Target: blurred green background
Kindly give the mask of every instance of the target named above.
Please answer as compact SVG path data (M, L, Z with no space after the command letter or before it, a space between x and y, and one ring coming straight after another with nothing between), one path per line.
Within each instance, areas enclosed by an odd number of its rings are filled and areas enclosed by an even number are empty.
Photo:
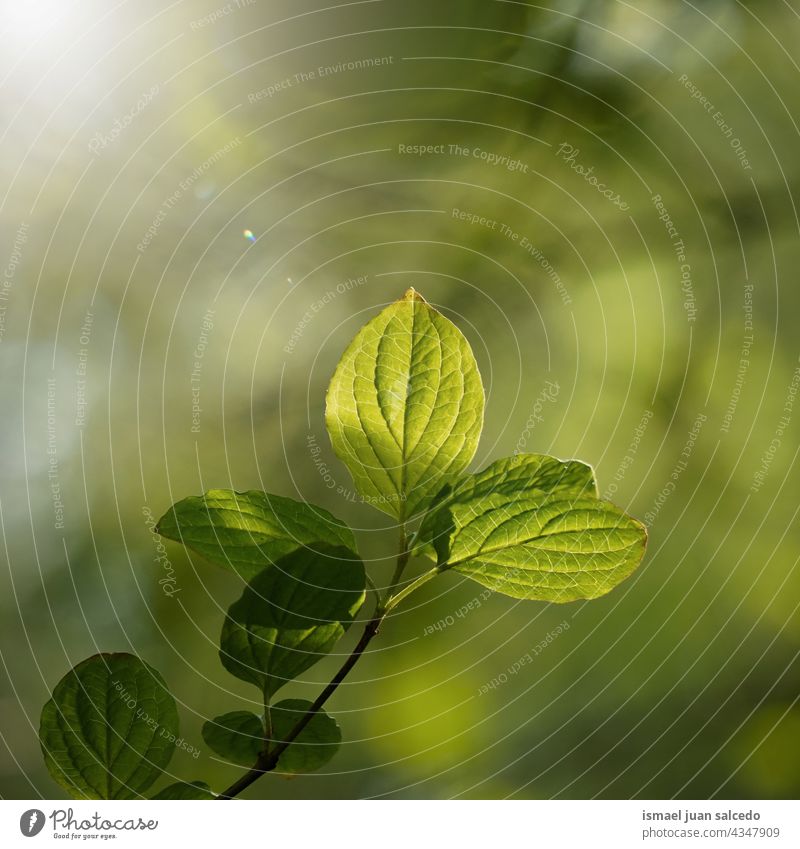
M148 526L177 499L212 487L257 488L319 503L356 528L376 582L388 581L395 542L390 519L357 499L323 429L324 391L339 355L358 327L412 284L462 328L475 348L489 397L486 427L474 468L519 449L580 458L596 466L601 491L650 525L650 545L643 568L601 601L562 606L515 602L451 575L433 582L394 616L330 704L346 743L324 772L290 781L267 776L248 795L267 798L796 797L800 790L798 496L798 150L800 10L795 2L569 0L557 3L371 0L327 6L323 1L48 2L17 5L3 17L0 298L2 583L0 587L0 796L60 797L43 766L36 735L40 708L68 667L98 650L132 650L160 669L179 701L183 736L201 755L178 751L169 770L176 778L209 780L218 791L240 773L209 753L199 733L204 718L256 705L257 692L223 672L215 652L225 608L240 595L239 581L168 543L169 569ZM332 657L286 688L285 696L313 697L341 659ZM504 684L479 693L556 630L559 637Z

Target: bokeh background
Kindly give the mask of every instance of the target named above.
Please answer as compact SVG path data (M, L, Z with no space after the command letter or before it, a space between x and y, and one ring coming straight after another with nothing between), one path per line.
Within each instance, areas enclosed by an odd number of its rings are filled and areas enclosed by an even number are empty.
M649 525L646 563L633 578L601 601L561 606L513 601L452 575L429 584L392 619L329 706L344 730L343 750L323 773L288 781L265 777L247 795L268 798L547 798L796 797L800 789L798 510L798 355L800 8L795 1L569 0L555 4L453 0L230 0L32 2L3 4L0 79L0 358L2 369L0 480L0 688L0 796L58 798L62 793L45 772L37 741L38 711L68 667L98 650L132 650L162 671L180 704L183 737L200 755L179 749L169 769L174 778L209 780L218 791L240 774L207 751L199 732L206 717L256 705L258 693L224 672L215 655L224 610L241 593L239 580L168 543L166 561L151 525L175 500L208 488L262 489L319 503L355 527L376 583L388 580L395 537L390 519L359 501L323 430L324 391L339 355L358 327L412 284L464 330L476 351L488 393L487 424L474 468L521 449L580 458L596 466L601 491ZM285 689L285 696L312 697L341 659L334 656Z

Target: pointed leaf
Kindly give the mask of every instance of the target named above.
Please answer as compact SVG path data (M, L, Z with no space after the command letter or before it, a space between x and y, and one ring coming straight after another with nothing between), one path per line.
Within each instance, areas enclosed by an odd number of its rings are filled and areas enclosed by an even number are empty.
M41 715L40 740L47 768L54 779L74 798L105 799L128 799L140 797L160 775L172 756L179 728L175 703L158 672L137 657L126 653L95 655L77 665L57 684Z
M164 788L152 797L153 800L203 800L214 799L215 795L207 783L200 781L196 781L191 783L179 782L170 785Z
M337 367L327 394L326 423L335 453L348 467L361 494L377 507L402 520L422 510L447 481L463 472L474 457L483 423L484 393L479 371L469 343L457 327L432 307L411 288L403 299L391 305L368 323L354 338Z
M231 606L222 630L220 656L223 664L232 674L261 688L268 698L285 683L299 675L328 653L350 625L365 599L365 573L363 563L348 549L314 549L303 548L277 561L272 568L263 570L252 579L239 601Z
M558 602L595 598L608 592L633 572L643 558L646 542L646 531L643 525L626 515L614 505L591 497L568 499L556 494L552 497L522 497L498 506L492 503L492 496L483 496L469 501L453 503L438 513L436 533L441 568L460 572L489 588L516 598Z
M204 723L202 733L205 743L219 756L234 763L251 767L265 747L265 730L262 720L253 713L246 711L235 711L224 714Z
M481 498L482 509L496 508L520 498L546 497L558 494L563 497L583 495L596 496L597 490L593 469L580 461L572 460L563 461L551 456L535 454L521 454L496 461L477 474L463 476L440 492L423 521L416 539L415 554L432 556L435 549L442 563L447 561L448 536L438 537L436 531L441 521L441 513L456 502L469 502ZM445 517L443 524L445 531L449 524Z
M202 496L188 497L175 504L158 522L157 531L163 536L182 543L217 565L232 569L248 580L277 559L298 549L318 542L356 550L356 543L351 530L324 509L283 497L255 491L237 493L231 490L210 490Z
M324 766L338 751L341 741L341 731L336 721L322 710L318 710L300 734L280 756L275 771L291 774L298 774L312 772ZM310 702L304 700L293 699L280 701L270 709L273 728L272 739L276 744L282 742L311 706Z

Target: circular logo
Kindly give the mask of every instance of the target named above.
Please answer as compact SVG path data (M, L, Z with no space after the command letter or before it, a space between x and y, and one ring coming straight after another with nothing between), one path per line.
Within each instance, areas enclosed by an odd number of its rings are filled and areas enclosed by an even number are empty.
M45 823L45 815L40 809L31 809L24 812L20 818L20 829L22 834L28 837L32 837L38 835L43 828Z

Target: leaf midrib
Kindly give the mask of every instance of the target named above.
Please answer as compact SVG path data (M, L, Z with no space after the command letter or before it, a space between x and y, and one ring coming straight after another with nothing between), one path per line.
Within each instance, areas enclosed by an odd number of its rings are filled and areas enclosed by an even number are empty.
M484 555L519 547L524 547L539 539L559 536L566 533L575 534L581 534L589 532L601 532L625 529L635 530L635 525L631 528L622 528L620 524L609 527L596 527L566 531L551 534L543 533L549 525L565 516L570 511L564 511L550 518L534 536L527 537L506 545L497 545L489 547L481 547L476 553L446 564L448 568L457 566ZM492 529L491 534L496 532L505 525L521 519L525 516L534 514L543 508L539 507L527 510L510 517ZM469 522L458 529L456 537L472 524L493 511L488 511L487 513L479 514L471 518ZM605 549L603 553L608 552L623 551L631 547L636 543L632 543L615 549ZM540 547L539 550L559 551L563 553L563 549L548 549ZM573 554L578 553L588 554L601 552L573 552Z

